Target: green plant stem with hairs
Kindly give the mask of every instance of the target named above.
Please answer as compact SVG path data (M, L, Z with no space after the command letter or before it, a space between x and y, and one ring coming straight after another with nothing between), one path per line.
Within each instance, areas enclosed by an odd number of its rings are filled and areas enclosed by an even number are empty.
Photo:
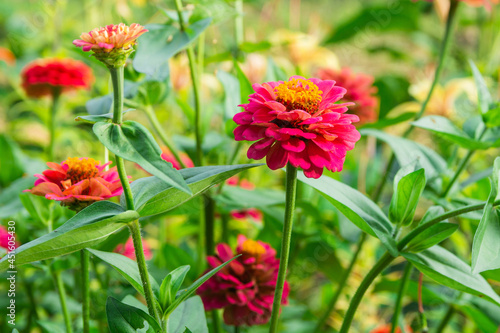
M399 318L401 313L402 307L402 302L406 292L408 286L409 280L411 273L413 267L411 263L407 262L400 284L400 286L395 304L391 327L391 333L395 333L397 328L399 325Z
M423 116L437 84L439 81L446 55L448 51L455 18L459 2L458 0L451 0L447 18L444 36L441 44L438 61L438 64L435 71L433 80L429 91L418 113L415 115L414 120L418 120ZM379 199L389 174L395 161L395 154L392 153L384 173L378 186L376 187L372 196L376 203ZM405 132L403 135L404 138L408 137L415 127L412 124Z
M343 324L339 333L348 333L355 313L364 295L371 284L380 273L387 268L394 259L387 251L377 262L365 277L351 300L348 310L344 318ZM444 213L415 228L398 242L397 247L398 251L403 251L407 244L413 239L434 225L447 219L461 215L470 212L484 209L486 203L479 203L481 204L470 205ZM492 205L495 207L500 205L500 200L496 200Z
M161 323L155 304L155 300L150 281L143 248L139 221L135 220L128 224L133 241L138 267L147 304L149 314ZM121 124L123 120L123 94L124 72L124 66L114 67L107 66L111 75L113 87L113 123L117 124ZM131 189L127 175L123 159L115 154L115 160L125 199L128 210L134 210L135 208Z
M282 298L286 276L289 258L292 232L297 188L297 168L288 163L286 167L286 193L285 214L282 239L281 244L280 262L276 286L273 303L272 313L270 323L270 333L274 333L278 332L279 317L281 306Z
M89 277L90 272L89 268L90 264L90 257L89 252L84 249L80 251L81 276L82 278L82 309L83 331L85 333L90 333L90 275Z

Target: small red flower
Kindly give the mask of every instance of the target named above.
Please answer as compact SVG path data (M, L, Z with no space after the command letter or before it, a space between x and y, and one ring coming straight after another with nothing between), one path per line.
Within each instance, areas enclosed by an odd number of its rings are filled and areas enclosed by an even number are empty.
M73 158L68 158L68 159L60 164L48 162L49 170L44 171L42 175L36 174L38 178L35 182L33 189L24 191L53 200L60 201L62 205L69 206L69 208L78 211L82 209L96 201L105 200L115 196L120 196L123 190L120 181L116 166L105 172L105 168L112 162L103 165L91 158Z
M240 326L244 325L248 326L266 324L270 319L280 260L276 258L276 252L269 244L259 241L248 240L244 235L239 235L236 253L242 255L230 263L200 287L197 292L201 296L206 310L224 309L224 320L227 325ZM233 258L235 255L228 244L219 244L216 248L217 255L207 257L209 265L212 269ZM285 283L282 300L282 304L286 304L289 291L288 283Z
M343 100L354 103L355 105L349 108L349 113L358 115L360 124L375 122L377 119L378 98L373 95L377 92L377 88L373 86L374 78L368 75L359 73L357 74L353 73L350 68L344 68L340 70L324 69L319 69L318 77L324 80L333 80L340 86L344 87L347 91L343 98Z
M383 325L385 326L380 326L370 332L371 333L390 333L391 331L391 325ZM406 333L413 333L413 330L410 328L412 327L407 326L405 329ZM394 331L397 333L402 333L402 331L399 327Z
M136 260L135 247L134 249L133 239L129 238L125 244L121 244L117 245L114 251L115 253L119 253L133 260ZM150 260L152 257L152 253L149 244L144 240L142 240L143 249L146 260Z
M71 59L40 59L32 62L23 69L22 75L22 86L29 97L38 98L44 96L50 96L56 93L56 90L64 92L81 89L88 89L94 79L90 68L83 62Z
M346 94L346 89L335 85L335 81L312 78L308 79L298 76L294 76L288 81L270 82L252 85L255 92L249 96L249 104L239 105L244 108L243 112L236 114L233 119L239 126L234 130L235 140L240 141L258 141L252 144L247 153L248 158L258 160L266 156L266 162L270 169L274 170L284 167L289 161L293 166L302 168L307 178L318 178L322 175L324 167L333 172L342 170L347 151L353 149L356 141L360 140L360 134L352 123L359 121L358 116L344 113L352 103L334 104Z

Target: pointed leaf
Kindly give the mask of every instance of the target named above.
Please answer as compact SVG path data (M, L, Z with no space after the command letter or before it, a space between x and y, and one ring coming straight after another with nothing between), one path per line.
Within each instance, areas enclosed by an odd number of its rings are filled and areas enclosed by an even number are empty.
M137 262L123 255L118 253L106 252L93 249L86 249L93 255L114 267L136 290L144 296L144 293L141 279L139 270L137 264ZM153 291L156 297L158 297L160 289L156 280L150 275L150 280Z
M96 123L93 127L94 132L103 145L107 147L111 152L127 160L137 163L148 172L159 178L166 183L191 195L191 191L178 171L173 168L171 163L167 162L161 158L162 151L151 134L145 127L138 123L133 121L125 121L120 125L111 123L101 122Z
M238 255L229 260L215 268L211 270L195 281L192 285L178 293L178 294L175 300L167 309L164 313L164 316L168 316L184 301L189 297L204 283L211 277L221 270L223 268L232 261L239 257L241 255Z
M209 189L211 187L222 182L241 171L261 165L262 164L243 164L245 165L222 166L213 166L189 168L180 170L180 173L192 191L193 197L160 181L155 177L146 177L133 182L131 186L135 203L135 207L141 216L147 216L154 215L166 212L176 207Z
M167 322L167 332L185 332L208 333L208 330L203 303L199 296L193 296L180 304L170 315Z
M148 314L141 310L132 306L123 303L112 297L108 297L106 304L106 312L110 333L158 333L162 331L155 319Z
M389 220L377 205L363 194L352 188L331 178L323 176L319 179L306 178L302 172L298 172L298 179L316 189L321 193L344 215L352 222L361 229L371 235L380 239L383 244L393 256L397 256L398 252L394 238L392 236L393 226Z
M401 253L405 258L413 264L424 274L436 282L457 290L482 297L496 304L500 305L500 297L495 292L484 278L479 274L473 274L469 265L453 254L440 246L435 246L417 254L407 253Z
M190 269L190 265L186 265L177 268L168 274L163 281L160 288L160 302L162 309L166 310L171 303L175 300L176 295L182 284L187 274Z
M16 249L16 265L20 265L64 255L98 244L103 241L109 236L125 226L129 222L139 218L139 214L134 211L125 211L120 205L107 201L99 201L82 210L60 227L52 232L23 245ZM0 271L8 269L8 265L7 256L0 261Z
M407 174L398 180L400 172L405 172L404 167L396 176L394 188L395 187L389 210L389 219L396 224L401 224L405 226L411 224L421 195L424 189L426 180L425 179L425 173L424 169L420 169Z
M458 228L458 224L453 223L441 222L427 229L423 232L411 240L408 244L405 249L406 252L420 252L424 250L440 243L452 235Z
M492 102L492 98L485 81L480 72L476 66L473 61L469 60L469 64L472 70L478 94L478 104L480 112L483 114L487 113L489 111L489 107Z

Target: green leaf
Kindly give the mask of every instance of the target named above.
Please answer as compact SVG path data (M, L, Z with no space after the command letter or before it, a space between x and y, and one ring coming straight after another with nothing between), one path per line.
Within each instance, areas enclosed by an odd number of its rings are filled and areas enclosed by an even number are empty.
M175 300L176 295L182 284L187 274L190 269L190 266L186 265L177 268L168 274L163 281L160 288L160 302L161 308L166 310L171 303Z
M401 253L405 258L413 264L425 275L439 283L454 289L482 297L494 303L500 305L500 297L494 291L485 279L479 274L473 274L469 265L453 254L440 246L435 246L417 254L407 253Z
M491 182L491 191L483 212L479 225L474 236L472 248L472 273L478 273L489 270L500 268L500 218L497 209L492 206L498 193L498 183ZM495 165L497 162L500 158L496 158Z
M390 204L389 213L389 219L394 223L406 226L412 223L419 199L424 189L426 180L425 179L425 171L421 168L415 171L408 173L408 168L402 168L396 175L394 182L394 193ZM415 170L415 164L410 165L411 170Z
M234 63L234 64L236 71L240 89L240 102L243 103L247 103L249 96L255 92L252 87L252 85L249 80L245 74L242 70L237 62Z
M486 126L490 128L499 127L500 125L500 107L496 107L491 109L484 114L483 118Z
M143 35L139 40L135 57L133 61L134 69L140 72L159 77L160 79L165 77L164 71L168 64L168 59L187 47L192 42L211 24L211 18L207 18L196 22L187 27L186 31L181 31L177 28L171 25L155 24L151 24L144 26L150 31Z
M376 121L378 122L373 123L369 123L362 125L362 128L369 128L380 129L391 126L410 120L414 118L416 114L416 112L406 112L393 118L386 118Z
M113 153L127 160L137 163L148 172L157 177L165 183L189 194L192 192L178 171L173 168L171 163L167 162L161 158L162 151L154 139L151 133L142 125L133 121L126 121L119 125L111 123L99 122L94 125L93 129L99 140L106 147Z
M94 124L98 122L109 122L111 121L113 117L113 113L107 113L103 114L99 114L97 115L91 114L92 115L79 116L75 118L75 121L81 121L89 123ZM128 109L122 112L122 114L124 114L131 111L134 111L134 109Z
M15 180L23 176L24 172L24 168L22 159L22 155L19 146L12 140L4 134L0 134L0 187L5 187Z
M155 319L143 311L134 307L123 303L112 297L108 297L106 304L106 312L110 333L158 333L162 331Z
M194 296L181 303L170 315L167 322L167 332L185 332L208 333L208 330L203 303L199 296Z
M0 218L6 218L11 217L23 209L23 203L21 202L20 195L22 191L33 186L36 178L32 176L27 176L29 177L20 178L11 183L9 186L0 193Z
M99 201L82 210L60 227L52 232L23 245L16 249L16 253L15 262L17 266L68 254L100 243L112 234L125 226L129 222L139 218L139 214L134 211L125 211L120 205L107 201ZM0 271L6 270L9 266L8 257L4 257L0 262Z
M233 123L232 119L234 115L240 111L238 105L241 104L240 97L240 84L237 78L233 75L222 70L218 70L216 75L218 80L220 81L224 89L224 111L224 118L231 121Z
M478 96L478 104L480 112L484 115L489 111L489 108L492 103L492 97L488 89L485 81L480 72L476 66L473 61L469 60L469 64L472 70L477 90Z
M458 144L461 147L468 149L487 149L491 147L495 147L500 145L500 138L492 142L479 141L472 138L466 133L457 127L447 118L439 116L426 116L412 123L414 126L428 130L439 135L450 142Z
M430 180L443 174L447 169L447 162L438 154L429 148L410 140L388 134L378 130L372 129L363 129L359 131L363 135L373 136L389 144L394 152L399 164L401 166L412 164L416 159L418 162L425 171L426 179Z
M411 240L408 244L405 249L406 252L420 252L424 250L440 243L452 235L458 228L458 224L445 222L441 222L427 229L423 232Z
M268 50L269 49L273 46L271 42L267 41L261 41L256 43L250 42L243 42L239 47L241 51L245 52L250 53Z
M107 252L97 250L93 249L87 249L91 254L109 264L115 268L139 293L144 294L142 283L139 270L137 264L137 262L123 255L117 253ZM157 298L160 294L159 290L161 289L155 279L150 275L150 280L154 294Z
M328 177L323 176L319 179L306 178L302 172L298 172L298 179L314 188L324 195L336 208L352 222L362 230L375 237L379 238L383 244L393 256L397 256L398 252L394 238L392 236L393 226L389 220L378 206L374 202L358 191L340 182Z
M241 255L238 255L229 260L215 268L211 270L195 281L192 285L187 288L180 291L176 297L175 301L170 304L168 308L164 312L164 316L167 317L184 301L189 297L204 283L210 278L232 261L239 257Z
M141 216L147 216L154 215L166 212L174 208L191 199L193 197L183 192L160 181L155 177L147 177L134 181L131 185L133 195L136 209ZM261 165L262 164L247 164L243 165L221 166L213 166L189 168L180 170L180 173L192 191L193 196L198 195L209 189L211 187L224 181L234 175L244 170Z

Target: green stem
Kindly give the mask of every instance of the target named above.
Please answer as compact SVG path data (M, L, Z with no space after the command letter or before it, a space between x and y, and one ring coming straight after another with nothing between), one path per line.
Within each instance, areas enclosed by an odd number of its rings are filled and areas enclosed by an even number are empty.
M165 144L182 168L186 168L186 166L180 157L177 151L170 142L159 121L151 105L144 106L144 110L148 118L154 129L164 144Z
M367 233L362 233L358 242L356 251L351 259L350 263L348 267L344 272L338 286L336 291L332 299L328 305L327 309L317 324L314 331L316 333L322 332L322 330L331 314L335 309L336 304L346 284L354 266L365 242L367 237Z
M288 163L286 167L286 201L285 214L281 247L280 262L273 304L270 326L270 333L278 332L278 322L282 300L283 291L285 282L289 257L291 241L296 196L297 182L297 168Z
M208 194L204 196L204 206L205 228L205 251L206 255L211 255L215 252L214 230L214 226L215 218L214 220L215 208L215 202L213 198Z
M392 319L391 332L389 333L395 333L398 326L399 321L399 317L401 313L402 307L402 302L406 292L409 281L410 274L412 270L412 264L408 262L403 273L402 279L400 285L394 309L394 314Z
M71 321L68 309L67 307L66 294L63 282L59 273L59 272L55 271L51 266L50 270L52 274L56 288L58 293L61 306L63 314L66 331L67 333L71 333L72 331Z
M451 0L444 35L441 44L438 62L430 89L418 113L415 115L414 120L420 119L423 115L431 98L440 77L448 48L449 48L451 32L453 28L453 24L459 1L457 0ZM389 173L390 172L395 161L395 156L393 152L383 176L382 177L380 183L377 187L373 196L378 201L380 195ZM402 136L406 139L413 130L415 125L411 125Z
M61 88L53 88L52 101L51 111L49 117L49 130L50 136L49 140L48 153L47 151L49 161L53 161L54 157L55 134L57 122L57 113L60 106Z
M188 46L186 51L187 53L189 64L191 78L193 86L193 90L195 106L194 111L195 109L195 125L194 123L196 146L196 156L195 154L196 165L201 166L202 164L202 149L201 126L201 122L200 118L201 110L200 90L197 66L193 46ZM182 13L182 0L175 0L175 4L177 13L178 13L179 23L181 31L185 31L186 27Z
M391 256L387 251L365 277L362 282L356 293L352 299L345 317L340 333L346 333L348 332L353 319L354 315L361 300L368 288L374 280L395 258ZM447 212L438 216L424 224L416 228L406 235L397 245L398 251L402 251L409 242L414 238L432 226L447 219L466 213L483 209L486 203L466 206L459 209ZM496 200L492 205L495 207L500 205L500 200Z
M456 311L454 307L450 304L448 307L447 311L438 326L435 332L438 333L442 333L446 327L449 323L455 312Z
M221 333L222 331L221 329L222 327L220 315L218 311L219 310L212 310L211 313L212 318L212 322L213 332L216 333Z
M113 123L117 124L121 124L123 120L123 105L124 97L123 99L124 91L124 65L119 67L108 67L110 72L112 81L113 89Z
M138 266L140 274L149 314L155 318L160 323L160 317L157 311L155 304L155 300L153 292L151 285L145 257L142 242L139 219L129 223L128 226L130 230L132 237Z
M82 288L82 308L83 330L84 333L90 333L90 282L89 275L90 257L89 252L84 249L80 251L81 260Z

